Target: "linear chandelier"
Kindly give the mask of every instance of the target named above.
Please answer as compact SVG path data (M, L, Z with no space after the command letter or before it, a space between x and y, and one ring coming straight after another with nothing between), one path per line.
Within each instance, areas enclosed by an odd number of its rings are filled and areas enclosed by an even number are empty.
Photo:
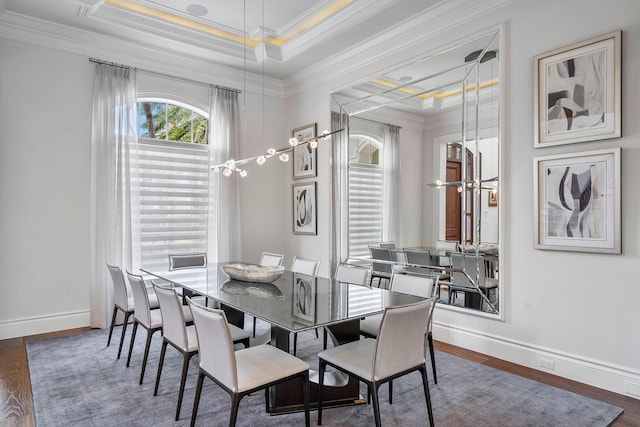
M238 160L230 159L223 163L212 166L211 169L216 173L221 173L226 177L231 176L234 172L243 178L248 175L247 170L241 167L250 163L254 162L259 165L265 164L268 159L277 155L280 161L285 162L289 161L289 154L295 147L308 145L310 149L317 149L318 141L330 139L332 135L343 131L343 128L332 132L325 130L318 136L299 141L296 137L289 138L289 146L284 147L279 149L269 148L266 153Z

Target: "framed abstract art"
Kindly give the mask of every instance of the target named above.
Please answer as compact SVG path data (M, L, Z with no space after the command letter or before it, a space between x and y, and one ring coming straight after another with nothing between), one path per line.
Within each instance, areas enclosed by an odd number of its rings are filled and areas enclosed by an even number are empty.
M535 247L541 249L621 254L620 175L620 148L609 149L552 156L538 157L534 159L534 171Z
M575 44L538 55L534 59L534 148L549 146L621 137L621 31L616 31Z

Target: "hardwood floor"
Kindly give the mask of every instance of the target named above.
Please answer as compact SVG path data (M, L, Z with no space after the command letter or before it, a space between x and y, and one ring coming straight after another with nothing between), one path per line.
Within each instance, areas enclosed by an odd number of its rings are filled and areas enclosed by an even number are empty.
M26 343L30 340L46 337L62 336L89 330L89 328L76 329L46 334L4 340L0 340L0 426L4 427L23 426L35 426L35 421L33 413L33 406L26 351ZM624 408L624 413L611 425L615 427L631 427L640 425L640 400L607 391L488 356L458 347L435 341L436 349L482 364L489 366L534 380Z

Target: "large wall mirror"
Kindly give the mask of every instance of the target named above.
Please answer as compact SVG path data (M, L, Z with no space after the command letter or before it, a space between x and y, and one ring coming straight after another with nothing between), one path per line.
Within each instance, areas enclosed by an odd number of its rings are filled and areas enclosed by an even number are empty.
M501 167L500 61L501 31L499 27L442 48L414 61L389 68L332 94L332 123L335 128L344 127L345 131L334 149L334 220L340 223L337 233L336 261L371 264L382 255L375 255L370 247L390 245L390 261L381 263L441 275L439 307L491 317L500 317L500 305L505 288L503 280L504 260L500 257ZM385 280L383 270L373 285Z

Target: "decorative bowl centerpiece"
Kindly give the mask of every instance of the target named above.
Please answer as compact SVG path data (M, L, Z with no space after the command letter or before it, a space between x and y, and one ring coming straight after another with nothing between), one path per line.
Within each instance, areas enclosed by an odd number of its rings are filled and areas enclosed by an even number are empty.
M263 266L247 264L234 263L224 265L222 269L232 280L236 280L249 282L268 283L275 281L284 273L284 266Z

